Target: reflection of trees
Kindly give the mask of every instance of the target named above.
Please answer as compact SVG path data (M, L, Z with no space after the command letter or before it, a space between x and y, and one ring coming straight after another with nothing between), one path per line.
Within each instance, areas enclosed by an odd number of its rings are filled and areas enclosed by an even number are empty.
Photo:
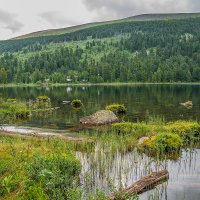
M193 85L133 85L131 86L79 86L57 87L52 87L47 90L44 88L38 88L32 87L28 88L0 88L0 92L4 98L16 98L20 100L24 100L35 99L37 96L44 95L51 97L52 107L61 107L61 109L57 110L55 114L50 114L44 121L41 117L32 119L34 123L40 122L47 123L55 123L59 126L66 124L70 125L79 122L80 117L87 115L104 108L107 104L117 103L124 104L128 109L128 113L125 120L135 121L138 120L144 120L147 114L152 115L164 116L166 120L183 119L200 119L200 114L197 110L200 110L200 87ZM84 103L80 110L75 110L69 105L62 105L62 100L72 100L75 99L79 99ZM188 110L178 104L185 101L192 100L194 105L193 109Z

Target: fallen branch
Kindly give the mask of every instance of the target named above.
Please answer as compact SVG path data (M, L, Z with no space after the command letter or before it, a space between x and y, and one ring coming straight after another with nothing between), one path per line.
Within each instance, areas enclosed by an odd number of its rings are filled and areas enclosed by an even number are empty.
M159 172L154 172L149 175L142 178L138 181L136 182L131 186L127 188L123 189L118 192L121 194L128 195L141 194L145 192L155 188L158 185L168 180L169 176L169 174L167 170L163 170ZM112 194L110 197L111 200L115 200L116 199L115 194Z

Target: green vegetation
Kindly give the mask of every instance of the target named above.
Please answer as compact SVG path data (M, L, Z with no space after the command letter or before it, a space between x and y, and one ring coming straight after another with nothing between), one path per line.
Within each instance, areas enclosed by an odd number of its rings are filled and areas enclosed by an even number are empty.
M39 102L49 102L50 100L48 96L38 96L37 99Z
M168 154L176 152L180 152L182 145L182 141L181 137L177 134L169 133L160 133L148 139L145 139L143 143L141 144L140 148L146 153L152 155L156 155L160 154L162 155L167 153Z
M72 102L72 107L73 105L76 109L77 108L82 106L82 104L81 100L77 99L73 100L72 100L71 104Z
M1 147L0 156L0 196L6 199L31 199L39 199L43 200L48 199L67 199L71 200L80 199L80 193L77 188L78 175L80 172L80 162L75 157L72 152L73 148L73 145L60 140L51 140L32 138L6 137L0 136L0 149Z
M35 101L29 101L29 107L34 111L47 111L51 110L51 101L49 97L47 96L38 96Z
M154 118L146 122L133 123L129 122L116 123L111 126L96 127L95 129L86 129L79 134L84 136L87 142L87 137L96 142L89 143L77 141L66 141L59 139L52 138L22 137L0 136L0 195L6 199L17 199L21 200L26 199L64 199L77 200L81 199L82 190L89 192L93 180L87 175L88 180L82 189L78 186L78 177L81 168L80 163L74 156L74 152L78 151L91 156L92 162L92 167L97 167L96 162L92 156L99 156L98 170L101 176L105 175L106 162L102 157L102 152L109 152L106 158L111 162L113 157L119 153L123 154L127 152L135 151L138 147L138 153L144 153L151 156L154 160L159 162L160 159L177 159L181 154L181 149L187 147L194 147L200 142L200 123L193 121L180 121L165 123L163 120ZM101 190L95 194L91 193L85 194L88 200L96 199L100 199L104 200L109 198ZM118 193L114 188L113 193L121 200L122 194ZM147 137L141 143L137 142L143 137ZM91 174L95 169L91 168ZM130 198L137 199L137 196Z
M111 104L113 105L109 105L105 107L105 110L109 110L112 111L117 114L121 114L126 113L127 110L124 105L118 104Z
M56 35L23 39L3 41L0 42L0 84L9 84L13 83L26 84L35 84L37 83L46 85L52 83L97 83L120 82L169 82L200 82L200 61L199 54L200 50L199 37L200 17L195 17L164 20L146 21L122 21L91 27L60 35Z
M17 101L16 99L10 99L4 100L6 99L0 99L0 119L26 119L30 116L31 112L25 103Z
M143 151L149 155L158 156L163 156L164 153L169 155L174 153L179 153L182 146L183 147L198 146L200 139L200 123L193 121L179 121L168 123L164 123L161 119L157 122L151 120L147 122L140 122L136 123L128 122L117 123L113 124L111 128L110 127L100 128L93 133L93 137L103 141L103 144L111 146L114 151L118 149L123 152L124 151L132 151L135 147L139 147L140 151ZM91 132L87 133L87 131L82 134L89 134L91 137ZM140 139L144 137L141 144Z

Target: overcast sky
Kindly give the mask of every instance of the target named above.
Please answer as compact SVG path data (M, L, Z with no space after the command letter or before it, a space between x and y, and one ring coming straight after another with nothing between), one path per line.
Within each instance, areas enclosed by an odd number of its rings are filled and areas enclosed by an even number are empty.
M148 13L155 13L178 12L200 12L200 0L0 0L0 40L9 38L32 32L46 29L66 27L74 25L96 21L100 21L116 19L127 17L139 14Z

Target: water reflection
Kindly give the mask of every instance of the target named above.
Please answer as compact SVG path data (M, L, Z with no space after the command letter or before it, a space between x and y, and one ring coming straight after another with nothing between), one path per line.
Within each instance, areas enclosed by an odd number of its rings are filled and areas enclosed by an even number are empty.
M164 117L166 121L169 121L181 119L189 119L200 120L200 86L198 85L134 85L132 86L84 86L52 87L47 90L44 88L37 87L27 88L0 88L0 97L9 98L18 98L21 100L27 101L30 99L34 99L40 95L46 95L50 97L52 102L52 107L61 107L55 114L49 115L45 120L38 116L34 116L28 121L21 124L26 126L47 127L49 126L61 129L65 129L73 126L79 123L80 117L93 113L100 109L102 109L107 105L115 102L125 104L128 109L127 117L123 120L132 121L141 121L146 119L150 115L160 116ZM72 100L75 99L81 99L84 105L78 112L68 105L62 105L62 100ZM180 105L180 102L184 102L189 100L193 101L194 107L189 110Z
M76 157L80 160L82 164L81 183L85 190L85 195L98 190L102 190L110 193L113 187L117 189L121 187L125 187L129 186L142 177L148 175L152 171L156 171L161 170L165 168L168 169L170 176L169 181L159 186L154 190L145 193L140 196L140 200L154 199L163 200L200 200L200 149L190 150L183 150L181 159L180 157L177 161L172 161L168 160L160 162L146 156L139 154L136 149L132 152L124 153L117 152L112 154L111 148L104 148L97 143L94 153L88 153L76 152Z

